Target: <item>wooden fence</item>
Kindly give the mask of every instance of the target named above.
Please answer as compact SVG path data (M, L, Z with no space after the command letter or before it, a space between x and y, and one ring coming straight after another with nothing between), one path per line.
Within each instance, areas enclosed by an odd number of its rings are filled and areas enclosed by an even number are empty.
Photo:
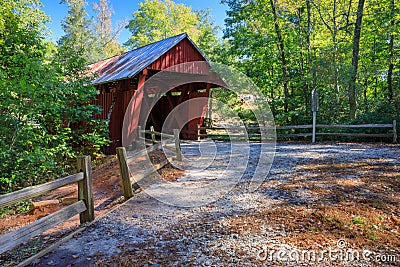
M5 252L52 228L78 214L80 215L80 223L83 224L94 220L94 205L92 191L91 162L90 156L83 156L78 158L77 163L79 173L61 178L44 184L30 187L24 189L0 196L0 208L6 207L14 204L18 202L25 201L44 194L61 187L77 182L78 184L78 202L72 204L52 214L46 216L36 221L4 235L0 236L0 254ZM24 266L30 263L39 255L45 254L39 251L39 253L20 264L19 266ZM46 252L50 251L46 248Z
M357 137L382 138L392 138L394 144L397 142L397 124L395 119L392 124L362 124L356 125L334 124L317 124L316 127L318 129L352 129L367 128L371 129L386 128L390 130L386 133L361 133L339 132L316 132L316 136L334 136ZM197 128L198 134L198 139L208 137L212 138L218 136L227 136L227 130L242 131L242 133L236 135L234 134L230 137L243 138L247 136L243 134L244 129L248 132L247 137L259 137L261 136L259 127L236 127L229 128L217 127L200 127L199 124ZM300 133L280 133L281 130L292 130L307 129L312 130L313 126L311 125L297 125L295 126L276 126L277 134L277 138L307 137L312 137L312 132ZM212 133L207 133L207 130L212 131Z
M78 201L52 214L46 216L36 221L11 232L0 236L0 254L10 250L38 235L73 217L78 214L80 215L80 224L94 221L94 205L92 187L91 162L90 156L83 156L77 158L77 168L79 172L44 184L30 187L24 189L0 196L0 208L2 208L43 195L51 191L76 182L78 183ZM121 176L123 194L127 199L133 196L132 183L136 184L137 182L168 164L172 159L168 158L162 162L154 165L152 168L142 170L131 177L128 165L146 154L161 148L169 150L175 153L177 160L182 160L182 156L180 147L179 130L174 130L174 135L156 132L152 126L151 129L143 131L139 129L139 138L146 143L152 144L141 150L130 153L127 157L127 151L122 147L117 149L117 153ZM53 250L64 242L73 236L68 234L68 236L46 248L20 263L18 266L26 266L38 258ZM146 138L147 134L151 138Z
M120 147L116 149L121 176L122 192L124 197L128 199L133 196L133 187L137 187L137 182L138 182L147 176L157 171L169 163L173 159L168 158L162 162L154 165L151 167L140 171L132 175L129 168L129 164L153 151L163 148L173 152L176 154L176 160L182 161L182 155L180 147L179 130L174 128L174 135L167 134L154 131L154 127L150 127L150 130L141 130L139 127L139 140L146 142L151 144L151 145L133 153L127 153L125 147ZM173 141L174 147L167 145ZM146 138L146 134L150 136L150 138Z

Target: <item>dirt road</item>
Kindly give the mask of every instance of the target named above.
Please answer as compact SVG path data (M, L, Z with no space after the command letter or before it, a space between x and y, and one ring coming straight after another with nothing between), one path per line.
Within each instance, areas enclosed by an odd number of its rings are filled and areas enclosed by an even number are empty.
M183 151L187 158L204 165L205 171L200 171L196 168L186 171L185 175L168 188L168 184L147 185L146 189L88 228L80 235L61 246L53 252L35 262L36 266L245 266L277 265L296 266L314 264L324 266L399 265L400 261L399 221L400 187L399 167L400 159L399 145L330 143L310 144L289 143L278 145L271 170L263 182L252 180L254 173L267 173L271 150L263 151L257 143L233 149L228 143L216 143L215 156L212 161L199 158L199 150L192 142L183 146ZM218 200L212 202L200 196L211 190L225 194L217 199L218 194L210 194ZM176 184L187 188L207 188L184 195L182 187L176 194ZM222 189L212 182L225 179L229 186ZM359 258L343 258L349 252L359 252ZM307 258L301 257L304 251L315 253L315 257ZM256 191L249 190L249 183L260 185ZM334 259L328 252L337 251L342 253ZM264 155L266 160L260 167L259 155ZM162 202L149 196L146 192L156 195ZM250 152L248 160L244 154L245 148ZM244 159L249 162L246 166L241 165ZM200 206L195 205L203 201L208 204ZM236 177L242 171L244 176Z

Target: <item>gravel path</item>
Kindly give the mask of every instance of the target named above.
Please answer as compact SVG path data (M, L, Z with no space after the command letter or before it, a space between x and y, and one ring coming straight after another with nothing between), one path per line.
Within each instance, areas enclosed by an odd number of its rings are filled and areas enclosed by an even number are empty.
M300 143L287 143L278 145L272 167L261 187L254 191L248 189L251 182L259 186L259 178L254 180L254 173L268 173L272 152L270 148L262 150L260 144L253 143L249 146L232 145L218 141L216 147L207 152L203 150L204 154L217 152L213 161L199 158L198 143L187 143L183 145L183 151L187 159L196 161L207 171L201 171L195 168L186 171L185 176L172 184L148 184L145 190L126 202L117 209L87 228L82 234L64 244L51 253L35 262L35 266L118 266L117 262L122 262L122 266L260 266L264 265L281 266L308 266L309 262L287 261L283 263L274 258L270 259L264 255L271 246L286 246L281 240L294 233L289 233L284 224L277 223L271 224L252 215L284 205L307 205L321 201L331 203L332 199L326 196L314 194L305 187L295 188L291 190L282 190L282 186L306 176L316 185L324 189L330 186L324 183L325 175L323 170L313 167L315 164L328 163L336 165L359 162L378 163L382 161L388 166L396 169L400 162L400 151L398 145L321 143L315 145ZM319 262L317 266L363 266L373 266L366 258L359 261ZM338 179L353 180L362 174L352 171L337 174ZM258 166L260 155L265 155L262 166ZM211 201L221 193L225 194L223 198ZM159 201L148 195L146 191L162 200ZM225 187L215 181L224 179ZM249 151L250 159L243 151ZM208 204L200 206L196 205L204 202ZM291 246L289 249L302 249ZM174 207L165 203L174 203ZM397 253L397 265L400 259ZM236 176L243 171L243 176ZM182 194L186 189L189 194ZM248 161L247 166L241 164ZM231 160L226 157L231 154Z

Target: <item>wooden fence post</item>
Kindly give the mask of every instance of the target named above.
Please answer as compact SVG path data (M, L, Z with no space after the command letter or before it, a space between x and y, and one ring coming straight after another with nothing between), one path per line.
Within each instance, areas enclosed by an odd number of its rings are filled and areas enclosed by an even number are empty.
M397 143L397 124L396 120L393 120L393 143Z
M118 147L116 150L117 154L118 162L120 170L121 183L122 187L123 196L127 199L131 198L133 195L133 191L130 179L130 174L126 159L127 159L126 149L123 147Z
M318 91L314 88L311 93L312 105L312 113L313 117L312 126L312 143L315 143L316 139L316 127L317 113L319 108L318 101Z
M140 150L144 148L145 148L145 141L141 138L143 138L142 127L140 126L139 125L137 129L138 133L137 131L136 145L135 149Z
M79 172L84 172L84 179L78 182L78 200L83 200L86 205L86 211L80 213L80 222L81 224L95 220L94 219L94 205L92 189L91 161L90 156L80 156L77 160L77 167Z
M197 124L197 140L200 141L201 140L200 136L201 132L200 124Z
M180 145L179 133L179 129L175 129L173 130L174 134L175 142L175 146L176 150L177 158L178 161L182 161L182 155Z
M154 130L154 126L150 126L151 135L152 143L155 144L156 144L156 142Z
M137 135L137 139L140 139L142 137L142 133L141 126L138 126L137 131L138 131Z
M312 130L312 143L315 143L316 141L316 124L317 112L315 111L311 112L313 113Z

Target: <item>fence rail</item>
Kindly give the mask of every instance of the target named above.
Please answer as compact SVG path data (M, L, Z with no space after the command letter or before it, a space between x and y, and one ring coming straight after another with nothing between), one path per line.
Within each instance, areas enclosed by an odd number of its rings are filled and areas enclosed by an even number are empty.
M4 207L12 205L18 202L25 201L38 196L42 195L51 191L70 184L76 182L83 180L84 176L83 172L78 173L58 179L57 180L40 185L30 187L4 195L0 196L0 208L4 208Z
M154 127L150 127L150 130L142 130L139 128L138 132L138 136L139 140L147 141L153 143L148 147L146 147L128 156L125 147L121 147L117 148L117 152L118 162L120 168L122 191L125 198L128 199L133 196L133 192L132 185L135 184L144 178L148 176L157 171L169 163L173 159L168 158L160 163L156 164L149 168L140 171L132 175L130 171L129 164L151 152L163 148L176 153L176 159L180 161L182 160L182 155L180 146L179 131L180 130L174 129L174 135L167 134L154 131ZM150 134L152 139L145 138L144 134ZM175 147L168 146L169 143L173 143ZM157 140L155 136L161 137L161 140ZM169 139L162 140L162 136Z
M142 133L146 133L157 136L171 138L175 138L175 136L170 134L162 133L154 131L154 129L152 130L142 130Z
M155 141L155 144L151 146L141 150L132 154L127 157L127 162L128 164L131 163L137 159L147 154L163 147L166 148L166 147L170 148L165 144L175 141L175 138L171 138L169 139L163 140L159 142Z
M61 178L44 184L30 187L24 189L0 196L0 207L4 207L12 205L18 202L27 200L39 196L66 185L78 182L78 201L52 214L46 216L34 222L6 234L0 236L0 254L16 247L17 246L65 221L78 214L80 214L80 221L82 224L94 220L94 208L92 192L91 162L89 156L83 156L78 158L77 162L79 173Z
M317 124L315 128L320 129L352 129L368 128L372 129L377 128L387 128L393 131L386 133L363 133L329 132L316 132L316 136L335 136L358 137L392 138L393 142L396 143L397 141L397 123L394 119L392 124L360 124L356 125L336 124ZM222 127L201 127L199 125L197 129L198 133L198 139L213 136L217 136L226 135L228 134L208 134L206 130L217 131L233 131L246 131L247 134L231 134L228 136L235 137L254 137L261 136L260 129L260 127L230 127L226 128ZM277 137L287 138L294 137L310 137L314 134L310 133L280 133L279 130L290 130L307 129L311 129L314 127L310 123L310 125L279 126L274 127L277 131ZM261 129L268 130L274 129L271 127L262 127ZM247 133L252 131L253 133Z

